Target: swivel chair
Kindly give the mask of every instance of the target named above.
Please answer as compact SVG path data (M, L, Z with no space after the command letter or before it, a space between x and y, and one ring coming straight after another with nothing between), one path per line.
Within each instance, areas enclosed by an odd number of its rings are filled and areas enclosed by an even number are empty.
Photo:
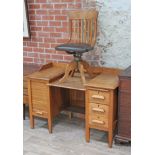
M68 12L69 22L69 30L70 38L68 42L64 44L58 45L55 49L58 51L65 51L69 54L73 54L74 58L74 60L66 66L65 74L64 75L60 81L61 82L62 82L66 81L68 77L73 76L74 76L75 71L79 71L80 73L83 84L85 84L85 79L84 70L90 75L92 75L91 68L87 62L82 60L82 58L81 58L83 53L93 50L94 46L96 42L97 26L97 22L98 12L95 10L80 10L76 11L70 11Z

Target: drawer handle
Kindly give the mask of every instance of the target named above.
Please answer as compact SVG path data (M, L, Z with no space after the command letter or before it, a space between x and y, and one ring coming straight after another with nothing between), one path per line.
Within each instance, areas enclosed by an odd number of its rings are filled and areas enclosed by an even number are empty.
M92 98L100 99L104 100L106 98L103 96L97 95L93 95Z
M92 108L93 111L103 112L104 114L105 110L104 109L96 108Z
M37 111L36 114L44 115L43 114L43 112L39 111Z
M106 123L103 121L96 120L92 120L93 123L104 124Z

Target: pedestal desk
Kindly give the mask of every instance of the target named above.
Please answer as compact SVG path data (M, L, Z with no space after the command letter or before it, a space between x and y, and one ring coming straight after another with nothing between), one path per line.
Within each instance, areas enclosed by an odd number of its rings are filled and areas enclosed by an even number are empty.
M52 131L52 122L53 118L59 114L62 110L66 110L72 113L76 112L77 113L81 113L85 115L86 127L86 141L89 142L89 129L93 128L105 131L108 131L109 135L109 147L112 147L113 131L116 125L116 108L117 104L116 99L118 83L118 75L120 71L119 69L107 68L96 67L92 67L93 69L93 73L95 78L90 78L86 73L86 86L83 85L81 79L77 73L74 77L70 77L66 82L60 83L59 80L64 74L66 65L62 63L51 63L51 65L46 65L49 67L44 67L44 69L38 72L32 73L34 74L29 75L28 80L29 99L30 105L30 127L34 129L34 118L35 116L48 119L48 125L49 133L53 132Z

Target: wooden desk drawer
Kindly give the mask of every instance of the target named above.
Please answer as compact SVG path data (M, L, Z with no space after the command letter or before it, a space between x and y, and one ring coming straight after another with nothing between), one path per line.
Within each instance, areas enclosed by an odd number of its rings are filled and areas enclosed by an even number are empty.
M94 125L98 125L103 127L108 128L108 119L103 117L102 115L98 114L94 114L90 116L90 124Z
M107 104L108 105L109 104L110 96L108 90L107 91L97 90L89 90L89 98L90 102L96 103Z
M48 103L47 91L47 87L45 83L41 83L32 81L31 84L31 100L32 108L35 109L40 110L47 111Z
M90 105L91 108L90 115L98 114L105 118L108 118L109 111L109 107L106 105L95 103L91 103L91 107Z

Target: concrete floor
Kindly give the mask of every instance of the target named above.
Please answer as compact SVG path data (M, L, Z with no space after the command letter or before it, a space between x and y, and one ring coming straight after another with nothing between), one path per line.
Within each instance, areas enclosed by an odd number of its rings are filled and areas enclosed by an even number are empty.
M108 148L107 139L107 134L108 133L95 130L91 130L91 136L90 143L86 143L85 140L85 136L84 119L74 118L71 121L66 115L62 114L59 114L61 115L54 119L53 133L51 134L48 133L47 125L47 121L45 120L39 119L35 119L35 129L30 129L29 124L29 119L27 116L25 121L24 119L23 135L24 143L23 141L24 149L24 155L130 155L131 153L131 147L129 146L119 145L113 144L113 148Z

